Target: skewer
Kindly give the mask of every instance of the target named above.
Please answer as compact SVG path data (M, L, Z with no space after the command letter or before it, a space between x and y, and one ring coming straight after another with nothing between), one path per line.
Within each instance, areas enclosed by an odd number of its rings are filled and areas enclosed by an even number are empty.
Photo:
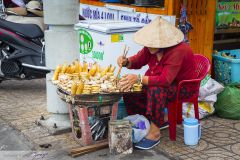
M126 58L127 55L129 50L129 47L126 48L126 44L125 46L123 56L123 58ZM119 68L116 78L118 82L118 78L121 72L122 66Z

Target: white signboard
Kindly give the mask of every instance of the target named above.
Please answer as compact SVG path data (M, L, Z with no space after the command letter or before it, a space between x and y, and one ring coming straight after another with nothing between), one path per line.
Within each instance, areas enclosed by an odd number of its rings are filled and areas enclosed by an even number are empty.
M118 19L120 20L134 22L140 23L147 24L151 22L153 20L158 16L160 16L170 22L175 25L175 21L176 17L174 16L168 16L153 14L144 13L138 12L134 12L136 13L132 12L132 13L130 12L119 11L119 12L118 16L119 15Z
M80 15L89 20L117 20L118 18L118 11L114 10L110 10L104 7L100 7L91 5L81 4L80 2Z
M111 5L106 6L109 8L104 7L100 7L91 5L83 4L80 3L80 16L81 14L84 18L92 20L120 20L134 22L145 24L148 24L158 16L160 16L167 20L173 24L175 25L176 17L174 16L161 15L155 14L151 14L139 12L136 12L130 8L126 9L128 7L124 7L118 6L114 8L112 7L110 8Z
M156 17L158 16L156 15L155 14L153 18L153 15L151 18L148 14L144 13L137 12L133 13L127 12L119 11L119 20L134 22L146 24L150 23L152 20L153 19Z

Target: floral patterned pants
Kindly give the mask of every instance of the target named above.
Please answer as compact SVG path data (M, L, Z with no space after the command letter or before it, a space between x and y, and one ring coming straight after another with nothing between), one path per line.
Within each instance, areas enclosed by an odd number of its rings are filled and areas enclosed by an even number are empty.
M164 111L165 107L167 108L170 103L174 101L176 96L177 87L178 86L174 85L173 86L166 88L158 87L154 86L146 87L143 88L143 92L138 94L130 94L124 95L124 101L127 111L129 115L139 114L144 116L154 123L155 124L160 128L164 123Z

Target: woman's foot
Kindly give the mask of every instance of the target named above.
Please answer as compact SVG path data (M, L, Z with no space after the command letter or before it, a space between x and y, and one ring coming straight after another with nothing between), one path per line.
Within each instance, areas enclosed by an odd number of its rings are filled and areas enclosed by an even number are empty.
M135 148L146 150L150 149L154 147L160 143L160 131L158 127L153 123L151 123L150 128L148 135L139 142L135 144Z
M148 135L144 138L151 140L159 140L160 138L160 131L158 127L153 123L151 121L150 129Z

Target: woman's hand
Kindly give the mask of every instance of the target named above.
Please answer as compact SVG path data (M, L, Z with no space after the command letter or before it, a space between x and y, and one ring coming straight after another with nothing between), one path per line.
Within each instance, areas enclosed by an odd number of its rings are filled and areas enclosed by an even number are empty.
M126 57L120 56L119 58L118 56L117 62L119 66L119 67L126 66L128 61Z
M130 90L132 88L133 84L135 84L138 80L138 75L132 74L127 74L129 75L125 75L119 82L120 88L121 91L126 92Z

